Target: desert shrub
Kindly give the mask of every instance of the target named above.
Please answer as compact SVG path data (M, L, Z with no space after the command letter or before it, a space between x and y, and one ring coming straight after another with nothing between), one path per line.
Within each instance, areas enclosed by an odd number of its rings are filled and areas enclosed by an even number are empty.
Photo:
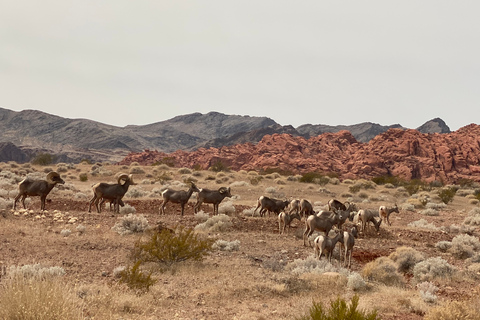
M410 196L411 195L415 194L422 190L429 190L430 188L426 183L418 179L413 179L409 181L404 183L403 182L403 186Z
M148 192L138 187L130 188L125 195L126 197L135 198L139 198L148 196Z
M435 294L438 290L439 288L432 283L427 281L417 284L417 288L423 301L427 302L428 303L434 303L436 302L438 298Z
M420 201L420 199L414 198L410 198L408 199L407 199L406 203L412 205L417 209L419 209L424 208L425 204Z
M194 219L202 223L206 221L210 218L209 214L204 212L205 211L201 210L196 213L194 213Z
M353 290L354 291L359 291L364 289L365 287L366 289L366 284L363 278L360 274L356 272L352 272L352 273L348 275L347 280L347 287Z
M468 214L470 215L465 218L463 223L466 225L476 226L480 225L480 208L473 208Z
M218 160L210 166L209 170L216 172L224 171L225 172L229 172L230 170L228 166L220 160Z
M456 257L460 259L465 259L471 257L476 251L480 250L480 242L477 237L472 236L465 234L461 234L456 236L452 239L452 245L449 251Z
M151 278L152 272L148 273L143 272L140 268L142 261L138 260L130 267L125 268L119 272L120 279L120 283L125 283L129 288L143 293L148 291L150 287L156 283L156 280Z
M119 212L121 214L134 214L136 213L136 209L132 206L128 204L126 204L122 207L120 207Z
M148 220L142 215L128 214L127 216L121 217L117 223L112 227L112 230L115 231L121 235L126 235L134 233L140 233L145 231L148 227Z
M389 255L389 257L392 261L396 262L398 267L397 270L403 273L410 273L413 271L413 267L419 262L424 260L424 255L420 252L410 247L403 246L398 248L394 252Z
M222 251L238 251L240 247L240 241L238 240L230 241L222 240L218 239L212 246L212 249Z
M448 206L444 203L436 203L430 202L425 205L425 207L428 209L432 209L439 210L444 209Z
M203 223L199 224L195 226L195 230L197 230L209 232L218 232L225 231L233 225L233 224L230 217L224 214L218 214L220 215L213 216Z
M359 299L358 294L352 297L349 306L344 299L339 297L335 300L330 302L330 309L325 309L322 303L313 302L308 314L304 316L296 319L303 320L334 320L338 319L347 320L373 320L380 319L377 315L377 310L367 313L365 311L361 311L357 310L358 306Z
M86 182L88 180L88 176L87 173L80 173L79 176L79 180L83 182Z
M431 308L426 314L424 318L426 320L462 320L479 319L480 309L480 305L478 297L469 301L450 301L437 307Z
M452 242L448 241L440 241L436 243L435 246L437 249L443 252L445 252L451 248L452 246Z
M236 211L235 207L231 201L221 202L218 208L218 213L221 214L229 215L230 214L234 214Z
M315 179L319 179L323 177L323 175L317 172L307 172L309 173L304 173L298 181L304 183L315 183Z
M455 268L442 258L438 257L433 257L418 263L414 267L413 271L414 279L418 282L429 281L433 280L437 278L449 278L454 274Z
M143 174L146 172L139 166L134 166L130 168L129 171L130 174Z
M420 213L421 214L428 216L438 216L439 214L439 212L437 210L433 209L423 209L425 210L421 210Z
M367 279L373 281L379 282L389 286L404 286L404 281L403 277L397 270L397 265L390 259L386 257L380 257L366 264L362 270L362 276Z
M233 182L228 186L232 188L237 187L248 187L251 185L247 182L245 181L237 181Z
M435 230L439 230L438 226L437 228L433 223L428 223L428 221L424 219L419 219L421 220L414 221L408 224L409 227L420 228Z
M52 164L54 162L54 158L51 154L47 153L38 153L31 161L31 163L35 165L41 165L43 166Z
M201 237L196 234L193 229L184 227L177 227L173 233L171 229L164 229L159 232L152 232L143 240L136 241L131 255L132 261L154 262L168 267L180 262L189 260L196 261L200 261L211 251L214 240Z
M76 227L76 231L81 235L81 234L85 233L86 229L87 228L83 225L81 224Z
M192 172L193 171L188 168L180 168L179 170L178 168L178 173L181 174L191 174Z
M292 262L288 263L286 267L289 271L298 276L299 275L306 273L322 274L326 272L337 272L338 270L331 264L326 259L320 260L316 259L312 254L305 259L296 259Z
M394 176L378 176L371 179L371 180L378 185L390 185L393 187L397 187L402 185L406 182L405 181L398 177Z
M404 204L400 205L400 209L404 211L410 211L414 212L415 210L415 205L410 203L402 203Z
M45 319L84 319L82 315L82 307L81 303L70 288L66 286L64 282L57 278L52 278L44 279L38 278L10 277L6 279L2 279L2 284L0 287L0 299L1 303L0 314L0 319L22 319L26 320Z
M449 204L447 203L452 202L454 197L456 193L456 189L446 187L448 188L444 188L439 191L438 195L444 204Z

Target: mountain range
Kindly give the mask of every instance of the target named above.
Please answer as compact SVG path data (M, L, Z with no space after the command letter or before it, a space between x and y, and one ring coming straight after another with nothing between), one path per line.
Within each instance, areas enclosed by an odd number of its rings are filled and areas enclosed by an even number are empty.
M78 162L83 159L94 161L121 161L128 153L149 150L167 153L179 150L194 151L200 148L216 148L246 143L257 144L265 135L286 134L307 139L326 133L334 133L346 130L359 142L367 143L375 137L391 128L406 129L399 124L383 125L367 122L349 126L343 125L305 124L295 128L289 125L283 126L268 117L256 117L224 114L216 112L210 112L206 114L196 113L178 116L168 120L145 125L129 125L122 128L86 119L68 119L36 110L26 110L18 112L0 108L0 161L28 162L39 153L49 153L55 156L55 162ZM442 119L434 118L416 129L421 133L450 133L450 129Z

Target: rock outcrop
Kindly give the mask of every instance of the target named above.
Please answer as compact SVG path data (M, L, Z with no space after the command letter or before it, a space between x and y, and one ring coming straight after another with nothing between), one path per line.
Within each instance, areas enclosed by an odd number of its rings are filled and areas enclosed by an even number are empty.
M463 179L480 180L480 126L472 124L450 133L442 134L437 133L427 134L411 129L406 130L393 128L375 137L367 143L358 142L348 130L335 133L326 133L307 139L287 134L266 135L258 144L247 143L217 148L201 148L193 152L179 151L168 153L147 150L140 153L131 153L119 164L128 164L135 161L147 165L170 162L177 167L185 167L206 169L219 162L235 170L256 170L274 168L295 173L318 172L335 172L342 178L371 178L377 176L392 175L407 179L420 179L428 182L436 180L446 183L453 183Z

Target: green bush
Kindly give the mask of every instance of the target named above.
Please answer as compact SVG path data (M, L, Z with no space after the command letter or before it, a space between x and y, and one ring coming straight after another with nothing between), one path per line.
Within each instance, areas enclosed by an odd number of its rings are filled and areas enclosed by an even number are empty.
M217 160L216 162L211 165L209 169L212 171L217 172L228 172L230 171L229 167L220 160Z
M53 163L54 159L54 158L51 154L45 153L38 153L31 161L31 163L37 165L48 165Z
M354 295L351 300L350 306L348 306L346 301L339 297L335 300L330 302L330 308L327 310L325 310L322 304L314 302L312 307L310 309L309 314L297 319L302 320L373 320L380 319L378 315L376 310L369 313L362 311L357 310L359 299L358 295Z
M143 261L138 260L130 267L128 267L120 273L120 282L126 284L130 289L137 290L141 292L147 292L151 286L155 284L156 280L152 279L151 276L152 273L146 274L139 269Z
M135 243L131 256L134 261L140 260L146 262L152 262L161 264L169 267L176 263L190 260L197 261L201 261L205 255L212 251L212 246L215 240L201 238L191 228L177 227L175 231L168 229L164 229L159 232L154 231L148 235L146 241L139 240Z
M316 178L317 179L320 179L324 177L325 176L317 172L309 172L307 173L302 174L302 176L299 180L299 182L308 183L315 183Z
M87 173L81 173L79 176L79 180L83 182L86 182L88 180L88 176Z
M443 203L447 204L450 202L452 202L454 197L456 193L456 189L452 188L444 188L439 191L438 195L442 201Z
M392 184L393 185L396 187L404 185L405 181L395 176L378 176L371 179L371 180L378 185Z

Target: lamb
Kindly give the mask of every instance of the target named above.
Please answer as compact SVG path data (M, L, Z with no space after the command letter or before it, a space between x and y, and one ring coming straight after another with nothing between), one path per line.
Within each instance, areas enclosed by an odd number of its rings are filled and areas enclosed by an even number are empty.
M130 185L135 185L132 174L128 175L126 174L120 173L117 180L117 184L99 183L95 184L92 188L94 195L90 201L89 208L88 212L91 212L91 208L94 202L98 213L102 213L99 204L100 199L104 198L112 200L114 203L114 212L119 213L119 207L123 197L128 190Z
M326 232L325 235L328 236L328 234L334 225L338 224L339 220L339 216L333 212L328 211L324 211L317 214L311 215L307 218L305 223L306 227L303 235L304 245L306 247L306 239L310 237L315 230ZM309 239L310 246L311 244Z
M338 241L341 243L340 250L340 258L341 260L342 252L342 247L343 245L345 251L344 256L344 267L346 267L350 268L351 266L351 261L352 253L355 242L355 238L357 237L358 233L358 229L356 225L352 227L350 231L342 231L343 233L343 237ZM347 261L347 255L348 257L348 264Z
M232 197L230 187L226 188L227 187L221 187L217 190L201 189L200 188L197 194L197 201L194 206L194 213L198 212L199 209L203 202L213 204L214 210L212 215L218 214L218 208L221 201L226 197Z
M346 210L343 210L339 209L334 212L339 216L338 228L339 230L348 218L352 222L355 215L355 214L354 210L353 212L354 206L348 206Z
M296 219L301 220L301 217L298 212L293 214L289 214L285 212L281 212L278 216L279 229L279 233L281 234L285 232L286 226L291 227L290 225L293 220ZM283 229L282 227L283 224Z
M115 205L116 203L116 199L112 198L105 198L105 195L100 202L99 205L101 208L105 202L108 201L109 201L109 210L112 211L112 205ZM121 207L124 207L125 205L125 203L120 199L118 203Z
M333 251L338 241L339 242L343 241L344 232L339 232L332 238L328 237L328 235L320 235L315 238L314 243L314 251L315 257L319 260L320 260L323 253L325 253L328 260L331 264L331 260L333 252Z
M374 218L379 214L373 210L368 210L370 209L365 210L363 209L358 211L358 220L361 221L362 225L362 232L365 232L366 227L369 222L373 223L377 232L379 231L380 226L382 222L382 221L381 217L378 221Z
M184 209L185 205L188 201L193 193L194 192L200 192L200 191L193 182L192 182L190 187L187 192L182 190L178 191L171 189L167 189L162 192L163 202L160 208L160 213L165 213L165 207L168 202L177 203L181 204L181 214L183 217L184 213Z
M48 173L45 180L35 180L27 177L18 184L18 193L14 201L13 210L16 210L17 201L21 198L21 202L24 209L26 209L25 200L27 196L40 196L41 204L41 210L44 211L45 207L46 198L47 196L56 184L64 184L65 182L60 176L57 172L51 171L53 172Z
M389 226L391 226L389 219L390 214L393 212L399 213L399 210L397 205L396 202L394 207L379 206L379 217L386 220Z
M265 196L261 196L257 201L257 207L255 208L254 213L254 215L259 207L260 209L260 215L263 216L267 210L269 212L272 212L275 214L279 214L279 213L287 208L290 202L287 200L284 201L271 198Z

